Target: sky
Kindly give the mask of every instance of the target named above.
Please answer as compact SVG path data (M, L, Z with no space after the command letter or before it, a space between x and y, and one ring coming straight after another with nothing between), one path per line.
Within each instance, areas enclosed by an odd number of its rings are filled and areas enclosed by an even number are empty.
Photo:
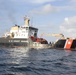
M64 34L65 37L71 37L75 38L76 36L76 0L0 0L0 35L3 36L1 35L5 33L5 32L10 30L11 26L15 26L13 25L17 24L21 26L24 24L24 16L26 16L27 15L30 19L30 25L38 28L39 29L38 33L38 36L39 38L42 33L46 33L53 34L53 33L62 34L60 33ZM48 36L41 36L48 40L53 41L51 40L57 39L56 37Z

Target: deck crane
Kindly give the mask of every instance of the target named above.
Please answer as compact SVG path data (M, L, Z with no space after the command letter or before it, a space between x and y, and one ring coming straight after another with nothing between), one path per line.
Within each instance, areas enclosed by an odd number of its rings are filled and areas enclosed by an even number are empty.
M40 37L45 36L52 36L56 37L60 39L65 39L64 35L62 34L55 34L57 33L52 34L46 33L42 33L40 36ZM57 38L57 40L51 43L50 41L51 46L53 46L58 40Z
M40 36L40 37L45 36L49 36L60 37L61 39L65 37L64 36L63 34L58 34L54 33L54 34L42 33Z

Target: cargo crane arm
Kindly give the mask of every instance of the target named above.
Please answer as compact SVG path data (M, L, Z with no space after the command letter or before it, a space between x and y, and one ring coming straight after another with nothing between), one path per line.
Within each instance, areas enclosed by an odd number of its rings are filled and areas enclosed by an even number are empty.
M62 34L54 34L42 33L40 36L40 37L45 36L52 36L57 37L64 38L64 35Z

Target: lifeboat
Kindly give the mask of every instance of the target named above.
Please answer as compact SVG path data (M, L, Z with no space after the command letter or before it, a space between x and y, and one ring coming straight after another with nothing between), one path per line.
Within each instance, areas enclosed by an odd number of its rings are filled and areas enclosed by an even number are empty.
M43 38L38 38L37 37L36 42L40 42L42 44L48 44L47 40L46 40Z

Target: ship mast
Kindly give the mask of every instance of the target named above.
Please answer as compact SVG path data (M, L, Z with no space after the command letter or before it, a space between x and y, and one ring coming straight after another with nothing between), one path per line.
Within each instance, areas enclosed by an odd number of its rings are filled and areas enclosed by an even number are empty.
M30 20L26 15L24 18L24 25L25 27L29 27L29 22ZM29 32L29 28L28 29L28 48L30 48L30 43Z
M29 26L29 22L30 20L26 15L24 18L25 26Z

